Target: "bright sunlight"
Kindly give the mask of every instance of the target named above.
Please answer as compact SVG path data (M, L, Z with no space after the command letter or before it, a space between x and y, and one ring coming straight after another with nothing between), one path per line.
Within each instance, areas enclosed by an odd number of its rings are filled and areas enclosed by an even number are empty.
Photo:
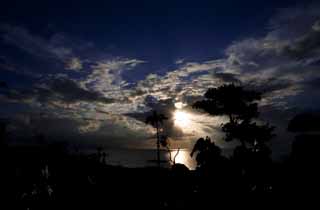
M188 113L184 112L185 111L176 110L174 114L174 124L179 127L184 128L189 127L191 122L190 119L190 117Z

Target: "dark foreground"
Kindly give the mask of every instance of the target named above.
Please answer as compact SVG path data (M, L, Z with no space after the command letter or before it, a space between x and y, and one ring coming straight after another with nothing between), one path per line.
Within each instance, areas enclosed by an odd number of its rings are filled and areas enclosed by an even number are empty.
M107 165L98 154L90 156L76 155L69 155L61 148L54 146L43 148L7 148L2 150L1 157L1 190L2 198L1 209L111 209L130 208L167 209L171 208L180 209L190 208L199 209L207 209L222 205L226 207L234 204L234 198L242 198L242 203L237 203L238 207L242 204L246 206L258 197L268 203L277 198L283 199L283 195L297 197L303 195L315 193L318 188L317 183L319 178L317 170L319 166L314 163L292 160L288 160L281 164L271 163L257 167L255 171L250 173L241 171L234 160L224 159L217 160L210 169L200 169L193 171L188 170L184 165L178 164L169 169L153 167L147 168L127 168Z

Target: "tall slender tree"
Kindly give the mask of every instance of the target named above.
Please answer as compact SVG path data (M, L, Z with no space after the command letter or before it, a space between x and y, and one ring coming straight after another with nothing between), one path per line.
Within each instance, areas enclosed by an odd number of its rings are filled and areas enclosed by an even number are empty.
M161 134L160 134L163 128L162 127L164 120L166 120L168 119L165 115L161 114L154 110L151 115L146 118L146 123L151 125L156 129L156 133L157 143L156 141L157 149L157 164L159 168L160 166L160 150L161 138Z

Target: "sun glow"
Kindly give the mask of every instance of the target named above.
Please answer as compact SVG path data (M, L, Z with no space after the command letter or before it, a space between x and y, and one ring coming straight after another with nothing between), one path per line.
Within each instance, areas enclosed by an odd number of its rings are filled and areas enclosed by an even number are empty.
M220 117L213 117L206 114L199 113L183 108L178 109L177 105L175 110L172 114L172 119L175 127L180 129L187 139L193 136L196 138L200 136L207 136L208 132L212 134L213 133L217 133L218 136L218 134L214 128L220 126L224 121L224 119Z
M179 127L184 128L186 128L190 126L190 122L191 123L189 114L183 111L177 110L174 113L174 124Z
M174 104L177 109L181 109L187 105L181 102L177 102Z

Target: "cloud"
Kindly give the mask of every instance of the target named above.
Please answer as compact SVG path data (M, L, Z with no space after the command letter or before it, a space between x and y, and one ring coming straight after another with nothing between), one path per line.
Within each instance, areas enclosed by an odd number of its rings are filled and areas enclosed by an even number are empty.
M65 69L67 70L71 70L78 71L82 69L83 67L82 62L79 58L75 57L73 57L69 59L65 62Z
M320 30L320 20L317 21L313 24L312 29L317 32L319 32Z
M183 64L185 61L185 59L181 58L182 59L177 59L175 62L175 64L180 65L178 64Z
M313 5L302 8L296 7L279 10L277 14L272 18L269 24L269 32L264 36L256 38L249 38L235 42L226 49L226 62L221 72L227 71L237 75L237 79L244 85L263 91L265 93L264 104L273 105L276 107L298 106L303 104L290 104L291 98L299 98L307 89L306 81L312 80L312 78L319 77L319 71L316 70L320 54L320 34L317 30L317 26L320 19L320 5Z
M14 101L18 102L27 103L37 102L45 104L53 102L58 101L62 104L66 104L80 102L99 102L107 104L115 101L109 98L104 97L103 95L97 92L87 90L79 86L79 84L72 80L67 78L56 78L51 80L46 83L39 84L30 89L24 89L20 90L12 89L4 93L7 98Z
M222 79L220 80L224 83L228 83L241 84L241 82L238 78L237 80L238 75L230 73L222 73L216 72L215 74L214 72L214 76L215 78Z
M101 126L101 122L96 120L89 120L88 119L87 124L81 125L78 127L80 133L96 132Z
M83 88L77 83L75 81L65 78L58 78L49 83L48 91L49 90L51 94L52 95L56 96L60 99L65 102L75 102L80 101L93 102L112 103L114 100L105 97L100 93L94 91L90 91Z
M268 32L264 35L260 37L249 37L242 40L233 41L225 50L225 55L222 59L209 60L202 62L182 62L176 63L176 68L168 70L164 75L160 75L152 73L146 76L145 79L138 81L132 93L133 103L143 103L146 107L159 108L160 104L166 101L177 102L181 102L191 104L195 101L200 99L205 91L210 87L216 87L226 83L234 83L243 85L247 88L257 90L263 93L263 98L260 103L262 112L274 113L281 112L289 115L294 110L299 110L309 108L314 108L320 106L318 86L320 56L319 45L318 28L320 17L318 12L320 7L316 6L311 6L303 8L296 7L280 10L271 20L268 26ZM208 134L213 132L211 127L206 123L202 123L202 135ZM268 120L274 121L276 125L283 126L279 124L276 117ZM141 119L146 115L140 113L138 118ZM166 112L173 109L165 109L164 112Z
M320 31L314 26L318 24L318 20L312 27L308 33L294 41L294 42L287 45L283 48L283 53L284 53L296 59L302 59L308 57L310 57L319 53L320 47Z
M320 34L320 5L308 5L310 6L280 9L267 25L267 31L264 35L257 37L247 37L241 40L235 40L225 49L223 58L203 61L177 60L164 72L157 74L148 69L140 73L140 68L147 68L147 62L138 58L116 57L105 53L84 41L80 43L64 34L57 33L47 38L37 35L23 27L8 25L1 25L1 38L3 42L43 61L52 60L62 65L54 66L59 73L51 75L47 72L38 77L33 86L28 88L10 88L1 93L0 100L27 104L36 107L44 112L51 113L57 118L66 118L75 120L74 130L84 135L93 136L99 139L106 137L123 140L130 134L135 144L140 139L151 138L153 133L144 123L144 119L151 109L156 109L171 116L174 109L174 103L179 102L190 105L195 101L200 99L208 88L219 86L226 83L240 84L262 92L264 97L260 103L262 110L288 112L294 108L301 109L316 107L320 106L319 94ZM197 122L202 135L213 133L218 133L216 124L222 119L215 119L198 114L201 122ZM166 127L169 133L176 138L180 138L183 134L182 130L175 127L172 120L168 120ZM14 62L1 62L1 67L18 69ZM137 79L134 74L144 75L144 79ZM187 105L184 110L194 114ZM133 78L126 79L129 74Z
M95 91L101 93L110 97L117 98L124 100L127 95L125 89L128 84L128 82L123 79L122 74L129 70L130 70L141 64L146 62L141 60L136 59L122 58L115 58L111 59L101 60L96 62L90 66L91 71L86 78L79 82L82 86Z
M32 32L25 27L7 24L0 24L0 46L6 48L15 48L16 52L23 53L27 59L16 59L17 55L10 50L6 51L6 58L0 60L0 65L13 72L20 74L24 74L28 76L32 76L40 71L44 75L52 73L61 72L65 70L79 71L83 69L85 63L90 63L90 59L98 54L99 52L92 43L84 40L80 40L65 33L58 32L54 33L48 37L41 36ZM87 59L81 59L82 56ZM1 60L5 60L5 62L1 61Z
M38 57L47 58L53 58L64 59L72 54L72 49L66 47L58 40L61 40L63 35L61 34L55 34L48 40L36 35L32 34L26 29L24 27L8 25L9 24L3 24L0 28L1 32L3 32L1 36L2 40L6 43L14 46L30 54Z
M164 114L168 119L163 121L164 135L168 136L171 143L173 147L191 147L196 139L200 136L211 136L220 146L224 147L228 146L222 141L223 135L219 128L222 122L225 121L224 117L213 117L208 115L204 113L200 113L194 110L189 107L183 107L178 111L186 113L188 121L186 127L182 127L176 124L175 113L177 110L174 104L174 100L169 98L163 100L159 99L152 95L146 95L144 103L148 108L145 112L135 113L129 113L125 115L140 121L144 122L147 117L151 115L153 110L155 110L159 113ZM151 138L156 139L155 132L149 134ZM151 129L151 125L147 127Z
M41 73L37 73L29 70L27 67L16 62L15 63L13 59L6 57L8 56L1 56L0 59L0 70L5 74L10 73L14 73L12 74L17 75L32 78L39 78L43 75Z
M181 65L176 69L168 71L165 75L161 76L153 73L147 75L145 79L138 82L135 88L135 94L144 97L148 95L152 95L157 98L161 100L170 99L180 100L186 95L202 95L208 87L216 85L212 76L214 70L224 64L222 60L214 60L201 63L197 62L188 62Z

